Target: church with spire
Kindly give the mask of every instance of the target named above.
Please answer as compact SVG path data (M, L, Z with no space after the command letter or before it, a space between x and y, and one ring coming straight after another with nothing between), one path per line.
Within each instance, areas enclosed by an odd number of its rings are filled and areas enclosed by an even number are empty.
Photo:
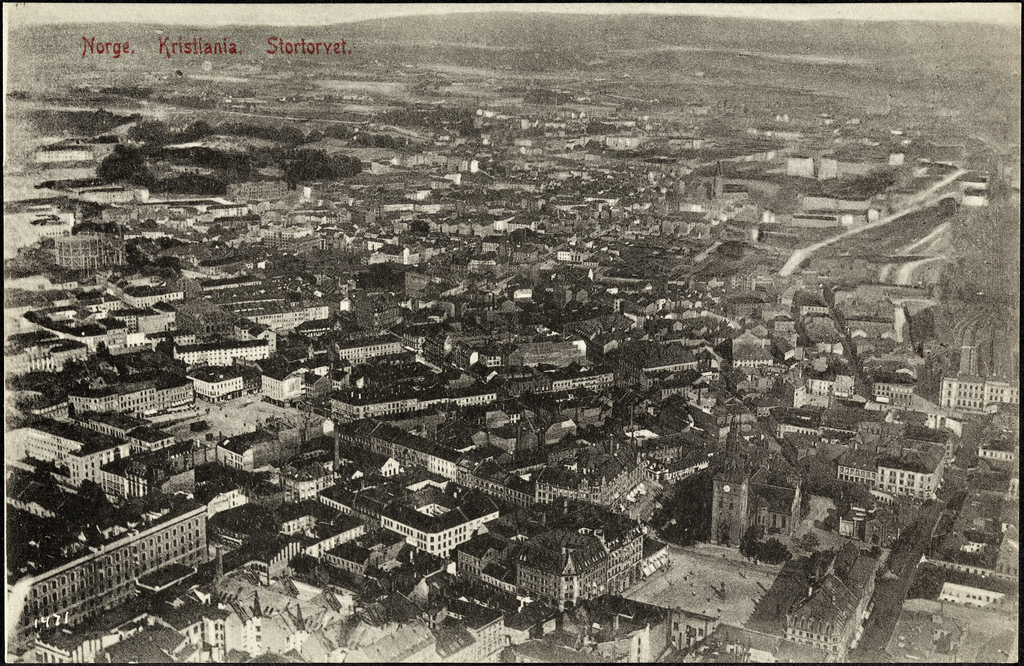
M800 519L801 483L799 476L782 468L783 462L763 458L756 449L739 434L731 434L727 441L725 455L726 461L722 470L713 480L711 539L714 543L736 547L749 527L755 524L761 526L768 535L777 534L792 536Z

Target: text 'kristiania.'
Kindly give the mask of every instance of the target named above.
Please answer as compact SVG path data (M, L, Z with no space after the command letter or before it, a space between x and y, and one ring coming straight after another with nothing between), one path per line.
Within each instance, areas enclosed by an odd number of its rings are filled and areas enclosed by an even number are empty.
M224 38L219 42L196 38L189 40L181 38L173 41L170 37L158 37L158 53L170 59L174 56L203 55L238 55L243 53L237 44ZM333 42L308 41L303 38L297 41L290 41L274 36L267 38L268 48L265 52L270 55L348 55L353 52L343 39ZM89 55L107 55L115 59L125 54L134 54L135 51L128 42L98 41L96 37L83 37L82 59Z

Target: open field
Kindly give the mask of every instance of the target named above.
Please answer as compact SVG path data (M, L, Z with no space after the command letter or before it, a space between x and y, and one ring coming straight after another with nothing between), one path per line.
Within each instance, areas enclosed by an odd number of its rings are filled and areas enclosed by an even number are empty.
M405 93L408 88L407 84L401 82L381 81L346 80L332 79L317 81L318 85L333 90L358 93L372 95L395 96Z
M782 567L777 565L753 564L741 556L737 550L705 544L684 549L669 545L669 565L654 574L624 595L630 599L663 607L679 608L721 618L722 622L739 626L743 625L754 611L756 603L771 586Z

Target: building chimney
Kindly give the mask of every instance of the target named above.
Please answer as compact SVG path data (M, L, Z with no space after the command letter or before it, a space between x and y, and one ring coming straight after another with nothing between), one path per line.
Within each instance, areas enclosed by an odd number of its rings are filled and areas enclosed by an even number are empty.
M221 547L217 545L216 566L215 582L219 582L223 577L224 573L223 562L223 552Z
M617 634L619 630L619 623L620 621L619 614L615 613L613 620L613 631L616 635Z
M333 456L333 462L334 466L333 470L336 476L340 468L340 446L338 429L336 423L333 430L334 437Z

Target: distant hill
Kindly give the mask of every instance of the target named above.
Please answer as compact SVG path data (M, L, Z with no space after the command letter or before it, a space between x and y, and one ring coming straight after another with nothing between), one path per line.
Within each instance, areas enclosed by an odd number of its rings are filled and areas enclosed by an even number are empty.
M262 26L226 27L211 29L131 24L73 24L21 28L12 32L10 53L58 56L70 53L81 59L81 35L156 45L156 29L168 36L201 36L210 40L226 37L259 53L265 46L267 36L319 38L342 37L358 51L370 50L376 60L415 46L444 45L463 48L510 49L532 54L577 54L581 59L612 55L608 51L674 47L739 50L769 53L869 59L931 57L946 61L970 57L981 67L1009 65L1020 71L1020 30L1001 26L931 22L867 22L842 20L794 22L715 17L644 15L607 16L603 15L507 13L472 13L389 18L322 26L275 28Z
M209 57L217 75L236 65L258 66L261 75L297 76L296 85L314 85L302 75L314 61L320 65L318 76L368 75L374 80L399 80L393 75L406 66L436 67L451 81L488 72L566 74L585 86L615 85L622 95L623 82L663 88L649 96L672 100L681 76L701 71L712 84L748 92L753 103L769 106L794 91L828 95L867 107L881 106L889 93L905 108L941 110L975 126L1000 127L992 135L1019 141L1021 54L1019 28L968 23L829 21L792 22L697 16L544 14L498 12L389 18L297 28L258 26L203 28L130 24L37 26L14 29L9 37L9 91L52 89L53 73L67 72L90 86L145 85L150 74L171 78L180 70L199 79L204 57L165 58L158 53L158 37L236 42L244 55ZM332 57L266 55L267 39L271 34L286 40L346 41L353 55ZM107 56L82 57L82 36L130 43L136 53L114 60ZM260 95L259 81L225 78L210 84L238 97ZM343 4L328 11L345 12ZM523 86L536 86L524 77Z

